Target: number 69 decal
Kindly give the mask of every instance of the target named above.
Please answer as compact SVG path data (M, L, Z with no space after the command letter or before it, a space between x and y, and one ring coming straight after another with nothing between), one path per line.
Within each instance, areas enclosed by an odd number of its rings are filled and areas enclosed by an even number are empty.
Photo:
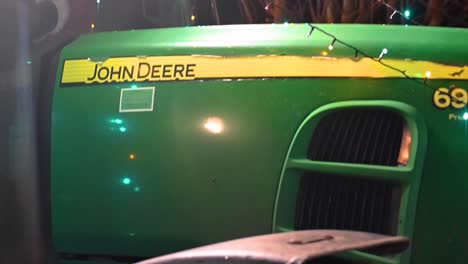
M433 101L436 107L443 109L447 108L451 106L454 108L459 109L463 108L467 105L468 101L468 93L465 89L461 88L455 88L451 90L442 87L436 90L433 95Z

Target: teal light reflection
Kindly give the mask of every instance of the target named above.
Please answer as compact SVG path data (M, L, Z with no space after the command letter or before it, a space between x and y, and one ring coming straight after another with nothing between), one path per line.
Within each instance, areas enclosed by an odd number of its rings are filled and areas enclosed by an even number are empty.
M131 88L135 89L135 88L139 87L138 86L134 84L135 85L131 85Z
M468 112L465 112L463 115L463 119L466 120L468 120Z
M121 127L118 129L122 132L126 132L127 131L126 127Z
M121 119L115 118L117 119L111 119L111 121L109 122L116 124L122 124L123 122L123 120Z
M128 177L126 177L122 179L122 183L126 185L129 185L130 184L132 180Z

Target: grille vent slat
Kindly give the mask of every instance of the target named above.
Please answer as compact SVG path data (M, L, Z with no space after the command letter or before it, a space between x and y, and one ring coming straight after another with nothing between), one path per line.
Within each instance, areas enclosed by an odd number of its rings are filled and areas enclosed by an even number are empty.
M362 146L361 151L362 149L362 154L360 157L359 163L368 164L370 163L369 158L369 154L368 152L371 147L372 140L375 135L375 130L374 132L376 121L376 116L373 112L370 112L368 117L369 121L370 122L366 122L368 128L364 131L365 133L364 137L362 141Z
M331 134L330 132L331 141L330 139L331 145L331 146L327 151L327 155L326 159L331 161L336 154L336 150L342 148L342 142L339 140L332 140L338 138L343 138L342 133L342 132L347 124L347 120L343 120L343 122L340 121L342 120L336 120L334 123L334 132L333 130ZM341 116L340 119L342 119Z
M344 229L359 230L392 235L396 234L398 223L398 212L403 188L400 184L370 179L356 178L340 175L335 175L313 172L306 172L301 176L296 206L295 229ZM335 112L324 117L320 120L314 132L308 151L308 159L320 161L356 163L389 166L397 166L400 146L405 122L403 118L394 112L385 109L369 108L360 108Z
M351 113L348 119L348 123L346 124L345 129L343 136L343 138L350 138L353 132L351 124L352 124L357 121L356 115L353 113ZM341 151L338 149L336 149L337 154L338 153L340 161L341 160L347 160L348 158L349 148L350 142L349 140L347 141L343 141L342 145L343 147Z
M380 164L384 163L385 156L386 152L386 149L389 147L385 144L389 144L387 142L387 140L385 140L379 150L377 155L376 156L376 164ZM384 127L383 138L386 139L388 138L390 133L390 129L392 126L391 117L388 117L387 115L387 122L385 122Z
M354 114L356 122L351 123L350 126L350 131L352 131L352 136L346 140L347 139L344 140L346 148L346 156L338 160L344 160L351 161L352 159L354 145L353 143L357 140L359 135L357 134L359 133L358 128L363 122L364 121L361 115L358 115Z
M381 182L367 179L352 178L348 179L344 176L315 173L311 174L307 173L302 176L301 188L307 185L313 185L312 181L318 180L318 184L314 184L315 196L311 191L302 203L308 206L302 207L302 212L296 212L295 224L295 228L299 230L308 229L340 229L359 230L384 234L395 235L398 224L398 210L395 210L395 203L399 204L400 199L392 199L387 190L395 190L398 197L401 197L401 186L397 184ZM330 180L331 177L337 181ZM343 200L341 197L347 197Z
M312 141L309 147L308 158L312 160L370 164L379 165L396 166L404 123L404 119L397 114L387 110L377 109L353 109L351 110L341 111L330 114L321 120L314 133Z
M323 153L324 159L328 160L331 156L330 152L332 151L334 141L332 139L336 137L336 134L339 129L338 130L337 124L339 123L337 119L333 120L332 119L330 126L330 132L328 133L326 133L326 138L324 146Z

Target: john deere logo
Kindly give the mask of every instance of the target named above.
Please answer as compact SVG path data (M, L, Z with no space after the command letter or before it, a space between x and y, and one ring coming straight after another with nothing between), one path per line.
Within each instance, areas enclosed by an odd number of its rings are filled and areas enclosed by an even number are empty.
M121 66L107 66L100 64L95 64L93 72L87 79L87 83L102 82L113 82L136 81L149 81L172 80L191 80L195 78L194 71L197 64L152 64L145 62L141 62L137 65Z

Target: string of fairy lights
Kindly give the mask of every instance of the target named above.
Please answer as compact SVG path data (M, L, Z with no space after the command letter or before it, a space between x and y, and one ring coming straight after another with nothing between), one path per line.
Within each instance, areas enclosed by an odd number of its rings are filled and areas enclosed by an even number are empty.
M384 0L376 0L374 1L378 2L384 6L392 12L390 16L389 17L391 21L397 14L407 22L409 22L414 25L422 25L412 18L411 17L411 11L408 9L401 11L397 9L390 4ZM264 8L266 10L264 11L269 11L273 9L274 8L278 8L284 12L288 11L284 8L274 3L274 1L268 1Z
M408 9L403 11L403 12L395 8L385 1L383 0L376 0L376 1L381 3L382 4L388 9L392 12L389 18L392 19L397 14L406 21L411 23L415 25L419 25L421 24L410 17L411 13Z
M446 90L441 90L437 87L432 86L427 82L431 75L431 71L426 71L423 79L411 77L412 76L408 75L406 70L397 67L389 64L383 61L383 59L388 52L389 52L387 48L383 48L380 53L378 57L372 56L352 45L340 39L336 36L317 26L309 23L310 29L309 34L308 32L307 37L311 37L314 30L316 30L324 34L332 39L331 43L328 46L328 50L332 51L336 43L338 43L351 49L354 50L354 59L358 60L360 56L366 58L370 59L375 62L381 65L394 71L398 72L407 79L417 83L447 96L457 103L467 103L462 100L454 96L449 92L444 91ZM407 21L413 24L419 25L417 22L410 18L410 11L406 10L403 12L395 8L383 0L375 0L381 3L392 12L389 19L393 19L393 16L397 14L399 15ZM283 8L278 6L271 1L265 6L265 10L268 10L272 8Z
M414 78L407 74L406 70L400 69L387 63L383 61L384 56L388 53L388 48L383 48L378 57L372 56L352 45L340 39L334 35L312 24L309 24L310 30L306 37L311 37L314 30L318 31L330 37L332 40L328 47L329 51L333 50L336 43L339 43L353 50L354 50L354 59L358 60L360 56L366 58L368 58L377 63L385 67L398 72L403 76L408 79L431 89L435 91L439 89L430 85L427 82L431 75L431 71L426 71L424 79ZM450 93L438 90L441 93L451 97L455 101L459 103L463 103L460 99L453 96Z

